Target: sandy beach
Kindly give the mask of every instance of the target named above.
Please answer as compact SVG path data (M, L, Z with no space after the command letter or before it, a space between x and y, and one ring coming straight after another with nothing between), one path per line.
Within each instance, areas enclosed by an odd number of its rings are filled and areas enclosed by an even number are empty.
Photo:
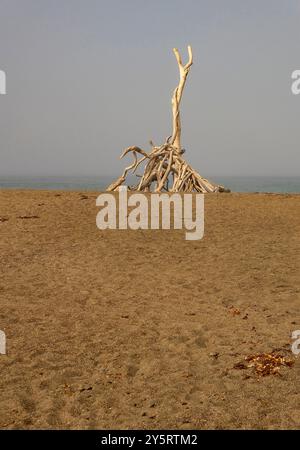
M145 429L272 428L300 429L300 355L297 359L290 350L292 331L300 329L300 222L300 195L282 194L218 194L205 196L205 237L198 241L186 241L182 230L100 231L95 225L97 192L70 192L2 190L0 194L0 327L7 335L7 355L0 355L0 429L58 428ZM278 374L261 377L244 362L250 354L277 352L293 360L291 367L282 367Z

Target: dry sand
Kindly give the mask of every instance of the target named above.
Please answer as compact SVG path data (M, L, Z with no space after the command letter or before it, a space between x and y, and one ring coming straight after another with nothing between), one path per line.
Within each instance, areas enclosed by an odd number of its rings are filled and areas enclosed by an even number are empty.
M183 231L99 231L95 224L97 193L81 194L77 192L0 191L0 305L0 328L6 332L8 355L0 355L0 428L255 428L300 428L300 355L291 368L281 368L281 375L258 378L252 369L233 368L248 355L279 349L291 358L291 332L300 328L299 237L300 195L226 194L206 196L205 237L199 241L185 241ZM36 218L19 218L30 215Z

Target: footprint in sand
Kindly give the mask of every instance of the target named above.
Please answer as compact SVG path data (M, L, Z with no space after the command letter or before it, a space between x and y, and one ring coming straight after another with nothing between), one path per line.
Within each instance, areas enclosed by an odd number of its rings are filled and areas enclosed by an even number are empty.
M127 376L132 377L134 377L138 371L139 369L140 368L135 365L129 365L127 369Z

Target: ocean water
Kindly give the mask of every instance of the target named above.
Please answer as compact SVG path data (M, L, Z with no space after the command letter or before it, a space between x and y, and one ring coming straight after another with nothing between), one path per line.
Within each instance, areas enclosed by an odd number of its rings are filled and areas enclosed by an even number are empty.
M97 176L73 177L69 176L57 177L0 177L0 189L27 189L50 190L63 190L86 191L102 191L119 176L106 176ZM300 176L287 177L269 176L207 176L207 178L214 182L222 185L234 192L260 192L283 193L300 193ZM129 184L133 181L130 179Z

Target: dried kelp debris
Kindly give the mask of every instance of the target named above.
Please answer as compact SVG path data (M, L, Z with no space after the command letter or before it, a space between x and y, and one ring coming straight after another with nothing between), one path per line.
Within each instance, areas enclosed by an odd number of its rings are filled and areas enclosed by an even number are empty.
M235 364L233 368L242 370L251 368L254 370L255 374L262 377L270 375L277 375L281 376L280 369L283 367L292 367L295 361L289 357L285 357L280 353L274 352L268 353L261 353L250 355L245 358L246 363L242 362Z
M36 215L23 215L18 217L20 219L37 219L40 217Z

